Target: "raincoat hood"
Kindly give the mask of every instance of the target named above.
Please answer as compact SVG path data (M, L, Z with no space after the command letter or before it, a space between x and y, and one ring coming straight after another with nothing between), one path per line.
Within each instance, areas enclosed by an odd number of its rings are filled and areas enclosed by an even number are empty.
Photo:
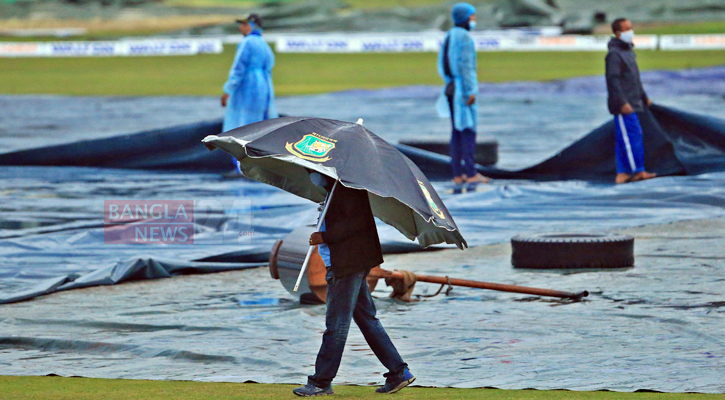
M459 25L467 22L470 16L474 14L476 11L475 7L470 4L463 2L454 5L451 12L454 24Z

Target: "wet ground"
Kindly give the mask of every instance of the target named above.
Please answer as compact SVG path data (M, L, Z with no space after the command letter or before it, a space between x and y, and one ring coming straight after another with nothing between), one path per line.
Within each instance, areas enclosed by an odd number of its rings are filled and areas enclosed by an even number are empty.
M631 391L645 389L673 392L725 392L725 350L724 319L725 219L719 218L618 230L635 236L636 267L630 269L580 272L524 271L510 267L510 245L503 243L469 249L387 256L384 268L570 291L589 290L592 295L579 303L507 293L455 287L452 293L408 304L386 298L390 290L380 283L374 294L381 320L418 379L416 384L426 386L480 387ZM0 316L0 363L4 374L32 375L53 374L68 376L216 381L302 383L311 370L324 326L324 306L300 306L265 269L189 276L64 292L30 301L2 306ZM384 371L353 326L337 384L378 384ZM415 294L433 294L439 286L418 282Z
M571 291L588 290L593 294L583 303L570 303L521 295L457 288L451 294L416 303L403 303L385 298L389 291L382 285L376 292L379 315L418 378L417 385L592 390L596 389L725 392L725 322L723 318L723 270L725 266L725 172L694 176L670 177L620 186L574 182L497 181L477 192L452 197L446 183L435 184L472 249L386 256L385 268ZM50 374L113 378L176 379L302 383L310 372L324 326L324 306L300 306L264 268L206 275L195 275L62 292L21 303L0 305L0 365L4 374L33 375ZM142 255L189 260L260 246L266 248L297 226L314 220L316 206L260 184L208 174L50 167L0 167L0 296L64 274L85 273ZM67 98L55 96L0 96L0 152L165 127L221 117L217 98ZM500 144L500 167L517 168L540 162L609 119L599 78L582 78L564 82L482 85L481 136L494 136ZM353 121L362 116L371 130L390 141L416 137L447 137L448 121L435 118L433 104L439 88L416 87L278 99L280 111L290 114L321 116ZM194 246L103 245L103 201L110 199L183 199L207 202L215 215L241 214L243 223L204 226ZM508 239L518 232L569 231L626 231L636 236L636 267L625 271L535 272L512 269ZM645 84L656 101L679 109L725 118L723 94L725 67L698 73L646 75ZM383 372L359 333L353 331L338 383L379 384ZM396 231L380 226L381 238L389 244L406 242ZM420 282L415 293L434 293L439 287ZM254 237L238 237L241 228L254 230Z

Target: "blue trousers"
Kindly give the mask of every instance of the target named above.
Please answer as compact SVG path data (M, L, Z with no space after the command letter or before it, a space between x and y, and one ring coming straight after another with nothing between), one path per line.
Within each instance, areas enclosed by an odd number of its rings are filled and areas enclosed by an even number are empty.
M462 131L458 131L455 127L453 105L453 98L448 96L448 101L451 114L452 133L451 138L450 145L451 167L453 176L457 177L464 174L469 178L475 176L477 172L475 166L476 133L473 129L467 128ZM461 166L463 161L464 167Z
M315 374L308 377L308 383L318 387L328 387L338 371L349 330L350 324L353 319L360 329L369 346L380 361L392 374L402 375L407 365L402 359L380 322L376 317L376 310L366 280L367 272L361 272L349 275L342 278L335 278L329 268L326 276L327 284L327 296L326 329L323 335L322 344L317 356L315 366Z
M638 117L636 113L626 114L619 114L614 116L614 120L616 129L615 150L616 157L617 173L621 173L634 174L645 170L644 163L643 132Z
M465 174L468 178L475 176L477 172L475 166L476 132L471 129L466 129L459 131L453 129L450 144L451 167L453 176L456 177Z

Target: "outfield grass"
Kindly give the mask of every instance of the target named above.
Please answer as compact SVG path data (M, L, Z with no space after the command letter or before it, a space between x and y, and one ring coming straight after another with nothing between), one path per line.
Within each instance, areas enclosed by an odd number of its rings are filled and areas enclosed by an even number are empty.
M428 6L438 4L452 4L451 2L443 0L341 0L344 4L351 8L358 9L387 9L399 7L411 8ZM165 0L164 4L194 7L257 7L266 3L274 2L295 3L300 2L300 0ZM490 2L495 0L482 0Z
M226 12L220 12L216 15L172 15L156 17L152 16L135 19L102 19L98 18L88 19L0 19L0 30L81 28L86 30L86 34L61 38L55 37L14 37L8 36L0 37L1 41L52 41L115 40L120 37L157 35L191 28L233 23L233 17Z
M702 34L725 33L725 21L719 20L721 21L711 21L684 23L657 23L643 24L634 28L638 34L655 34L659 35L680 34Z
M257 399L288 399L297 398L291 392L295 385L219 383L210 383L175 381L114 380L104 379L48 377L30 377L0 376L0 395L3 400L139 400L181 399L186 400ZM656 393L586 392L521 390L475 389L430 388L410 387L393 395L395 400L460 399L524 400L613 400L617 399L634 400L720 400L725 399L725 395ZM374 393L374 388L367 386L334 386L336 395L330 399L381 399L381 395Z
M3 59L0 63L0 94L119 95L123 96L170 95L219 95L234 56L234 46L226 46L223 54L215 55L157 57L69 58L29 58ZM356 88L367 89L424 84L441 85L441 80L436 71L436 53L308 54L279 53L274 71L275 90L278 96L322 93ZM479 66L479 81L484 82L499 82L529 80L542 81L604 74L604 52L483 52L478 54ZM703 67L725 64L725 51L694 51L688 52L638 51L638 59L641 70L658 69L668 70Z

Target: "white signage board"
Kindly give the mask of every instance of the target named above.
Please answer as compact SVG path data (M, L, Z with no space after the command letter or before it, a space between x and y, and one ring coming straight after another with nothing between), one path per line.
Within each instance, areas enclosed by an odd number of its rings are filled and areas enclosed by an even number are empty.
M0 42L0 57L92 57L115 56L159 56L190 55L210 53L220 53L224 50L221 40L177 39L144 39L142 40L103 41L73 41L51 42Z

